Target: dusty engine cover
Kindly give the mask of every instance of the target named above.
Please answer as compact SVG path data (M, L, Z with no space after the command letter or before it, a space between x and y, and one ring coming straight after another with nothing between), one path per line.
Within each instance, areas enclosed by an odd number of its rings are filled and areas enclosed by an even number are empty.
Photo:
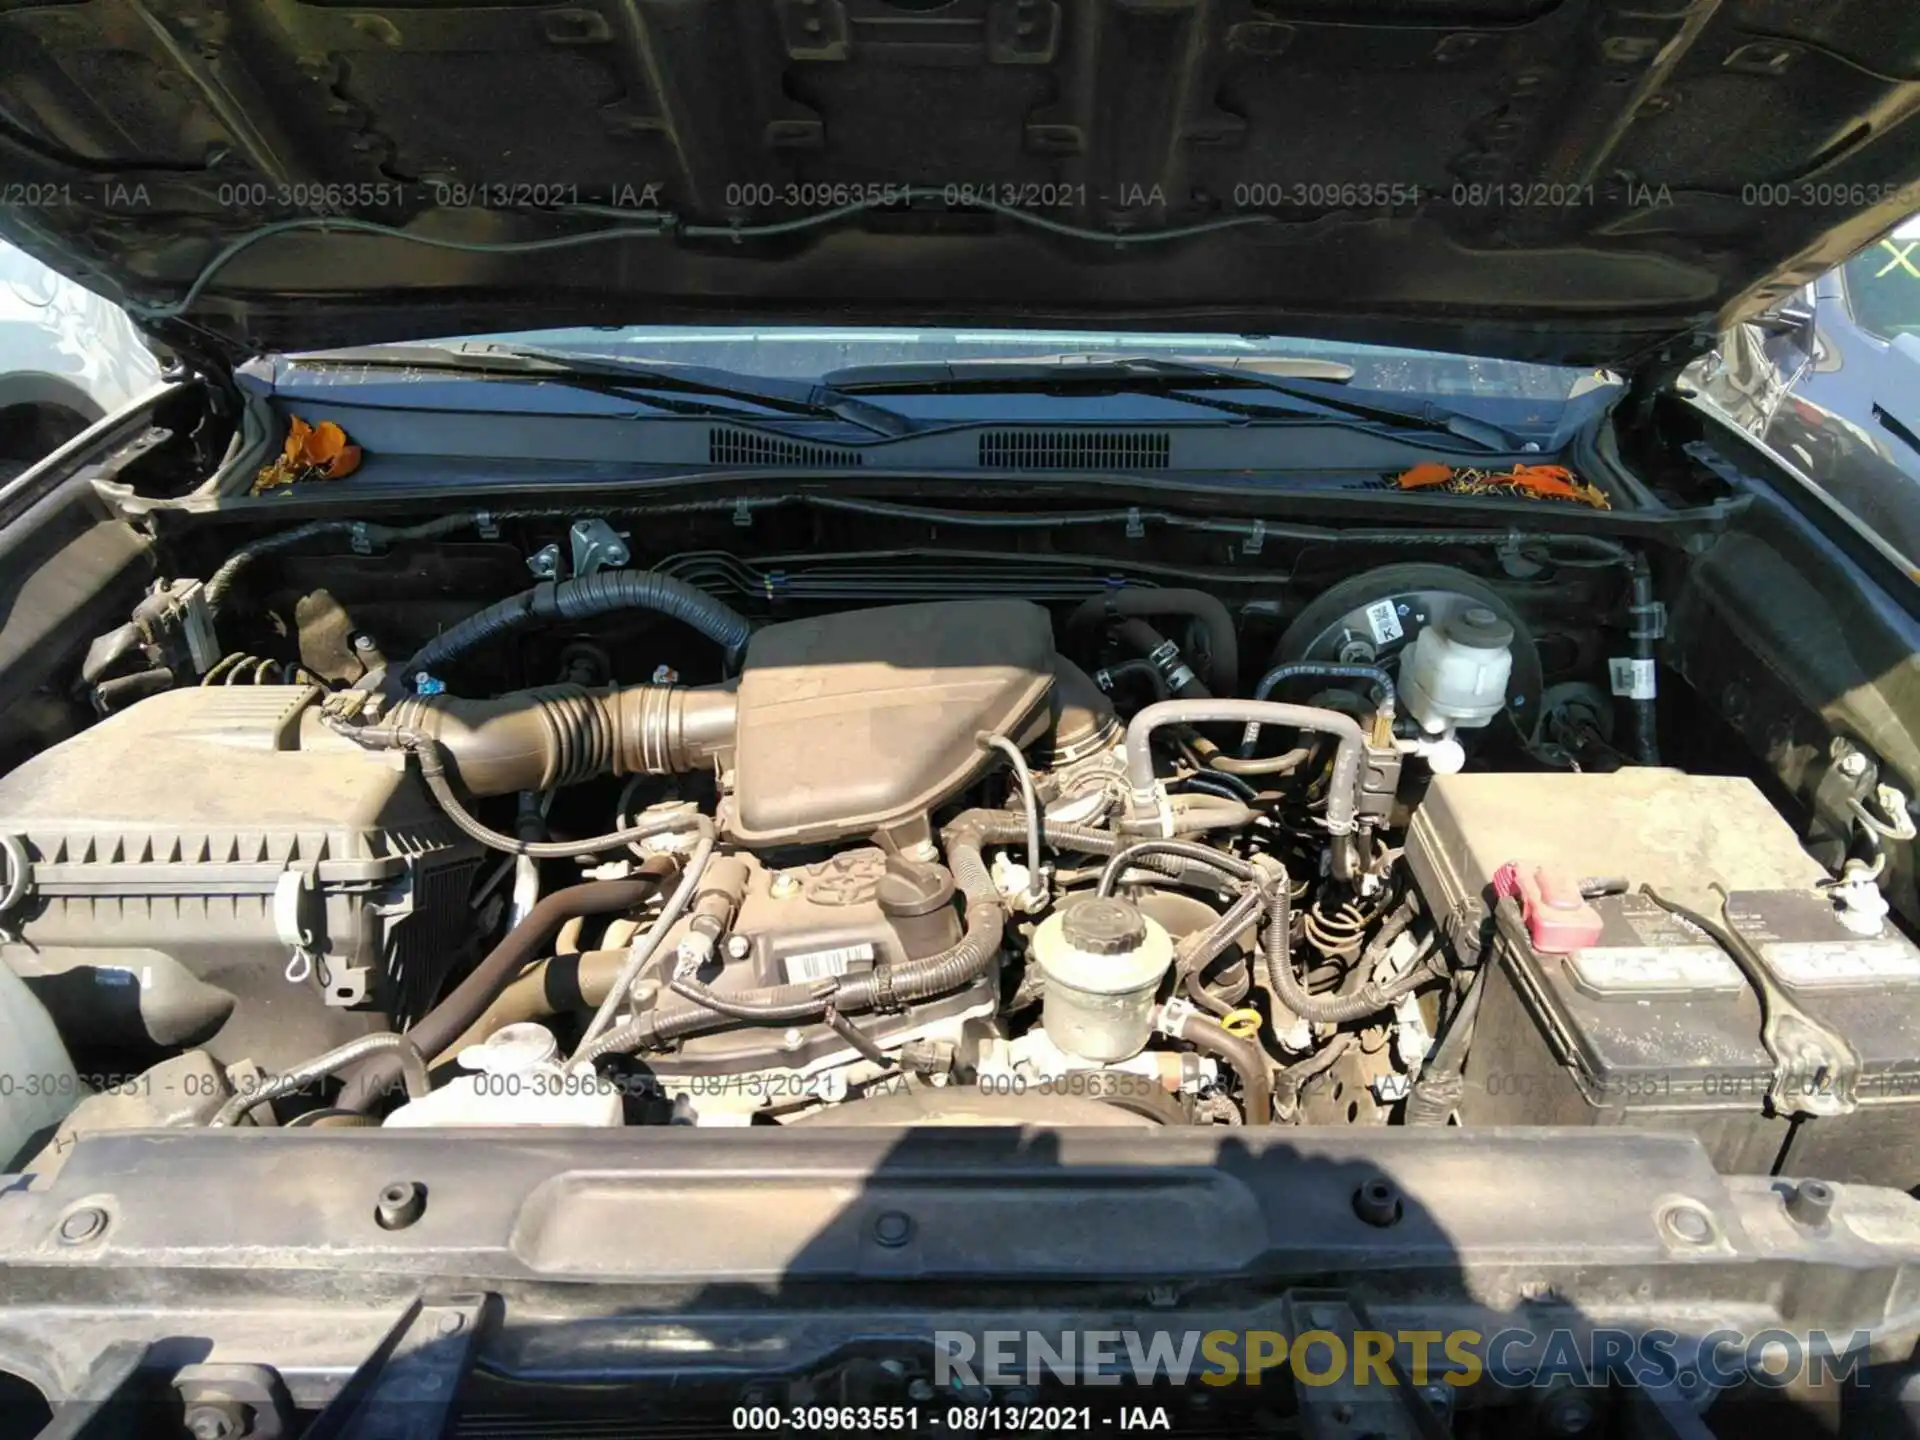
M996 733L1026 740L1047 724L1046 702L1054 673L1052 626L1046 611L1027 601L995 600L907 605L830 615L762 628L749 644L739 685L732 794L722 820L729 836L744 845L767 846L888 833L901 844L926 838L928 813L997 762L979 737Z

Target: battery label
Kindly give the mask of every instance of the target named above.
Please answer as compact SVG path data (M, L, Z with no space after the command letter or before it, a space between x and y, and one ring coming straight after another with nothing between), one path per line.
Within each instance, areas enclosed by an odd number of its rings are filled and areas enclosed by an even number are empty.
M1642 995L1650 993L1737 993L1745 988L1745 979L1735 963L1719 949L1700 946L1611 946L1576 950L1567 961L1576 981L1592 992Z
M1898 940L1862 940L1852 942L1774 943L1761 946L1761 955L1782 983L1795 988L1920 981L1920 951Z

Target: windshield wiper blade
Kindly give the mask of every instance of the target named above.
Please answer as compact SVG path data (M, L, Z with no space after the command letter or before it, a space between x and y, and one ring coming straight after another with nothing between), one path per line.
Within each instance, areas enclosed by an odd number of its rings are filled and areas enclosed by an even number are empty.
M916 428L908 418L875 403L817 384L740 376L728 370L484 342L462 342L445 346L400 344L336 350L298 356L297 362L435 369L499 378L549 381L574 385L604 393L678 394L731 400L786 415L839 420L884 437L902 436ZM648 402L687 413L730 415L743 420L761 418L746 412L703 406L677 406L669 402Z
M846 393L924 391L944 393L1084 386L1191 397L1187 392L1202 388L1251 388L1279 395L1315 409L1215 403L1217 407L1255 418L1314 418L1337 423L1344 417L1388 426L1446 433L1494 452L1525 451L1527 442L1491 422L1428 402L1416 408L1359 400L1310 388L1301 380L1284 379L1249 368L1153 356L1062 356L1004 364L959 362L937 366L909 364L835 372L824 378Z

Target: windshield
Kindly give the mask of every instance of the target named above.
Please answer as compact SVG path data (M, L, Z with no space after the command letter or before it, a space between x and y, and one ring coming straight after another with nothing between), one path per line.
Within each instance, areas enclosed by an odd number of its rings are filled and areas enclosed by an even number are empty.
M1903 225L1901 230L1864 250L1843 265L1847 299L1856 322L1864 329L1889 340L1901 335L1920 333L1920 234Z
M808 380L848 367L992 360L1034 360L1063 354L1153 356L1231 363L1250 359L1293 358L1330 361L1351 366L1353 388L1408 394L1562 401L1594 371L1409 349L1282 337L1205 333L782 327L751 328L636 326L607 328L577 327L464 337L556 351L706 366L759 377Z

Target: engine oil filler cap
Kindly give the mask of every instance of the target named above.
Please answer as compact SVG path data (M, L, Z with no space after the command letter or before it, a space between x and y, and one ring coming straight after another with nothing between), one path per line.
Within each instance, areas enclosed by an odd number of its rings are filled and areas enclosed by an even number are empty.
M1519 898L1531 942L1541 954L1566 954L1598 944L1604 928L1600 915L1583 897L1577 880L1552 869L1522 861L1509 861L1496 871L1493 883L1497 895Z

